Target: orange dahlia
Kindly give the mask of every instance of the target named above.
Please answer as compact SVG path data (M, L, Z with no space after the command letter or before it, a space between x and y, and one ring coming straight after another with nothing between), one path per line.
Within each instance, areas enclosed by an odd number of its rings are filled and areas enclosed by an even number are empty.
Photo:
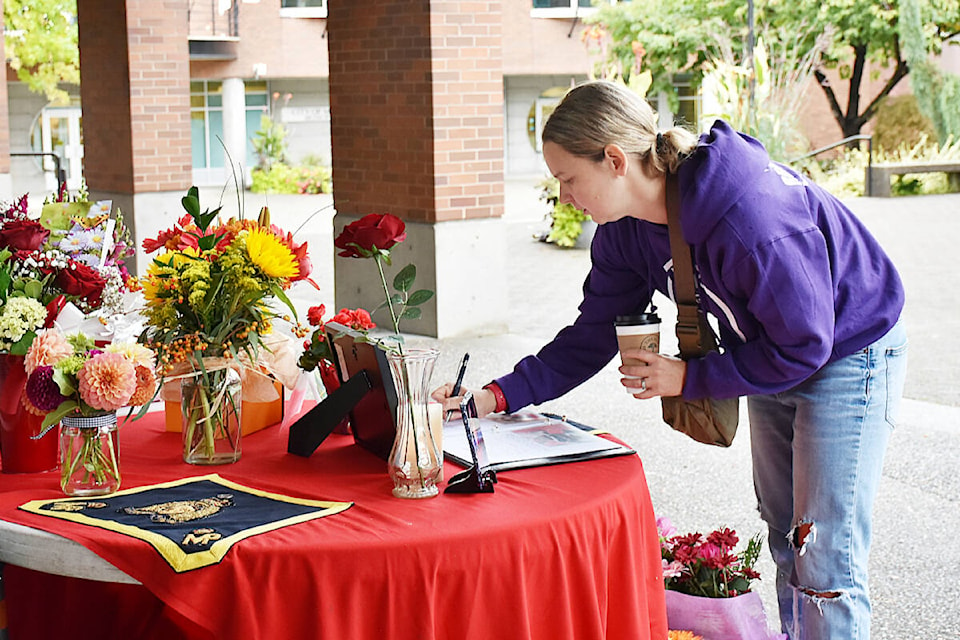
M135 368L136 378L136 388L134 392L127 403L130 406L139 406L150 402L156 391L157 380L153 370L138 363Z

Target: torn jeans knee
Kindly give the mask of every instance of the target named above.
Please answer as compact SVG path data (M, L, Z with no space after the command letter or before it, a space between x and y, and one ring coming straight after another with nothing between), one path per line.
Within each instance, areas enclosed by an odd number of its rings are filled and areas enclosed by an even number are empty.
M799 557L804 556L809 545L815 543L817 539L817 528L814 522L809 520L800 520L791 530L787 536L788 541ZM816 589L804 586L796 586L796 590L811 600L817 607L822 615L823 611L824 601L840 598L844 593L839 590Z

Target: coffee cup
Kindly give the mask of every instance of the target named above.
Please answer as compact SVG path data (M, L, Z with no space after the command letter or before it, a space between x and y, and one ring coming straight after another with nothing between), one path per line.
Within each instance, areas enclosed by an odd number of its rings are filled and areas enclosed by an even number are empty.
M621 355L621 361L623 365L645 365L643 361L635 358L623 357L623 351L630 349L641 349L655 353L659 353L660 347L660 319L655 312L626 316L617 316L615 320L615 326L618 344ZM627 391L632 394L640 391L626 386Z

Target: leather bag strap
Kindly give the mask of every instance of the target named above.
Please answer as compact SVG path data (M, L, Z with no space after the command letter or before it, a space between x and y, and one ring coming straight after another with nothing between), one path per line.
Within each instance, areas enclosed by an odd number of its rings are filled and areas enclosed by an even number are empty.
M692 258L692 249L684 239L680 222L679 201L679 188L676 173L666 173L666 204L671 251L673 259L674 285L678 314L676 329L682 359L700 356L717 348L716 339L704 315L699 308L696 290L696 282Z

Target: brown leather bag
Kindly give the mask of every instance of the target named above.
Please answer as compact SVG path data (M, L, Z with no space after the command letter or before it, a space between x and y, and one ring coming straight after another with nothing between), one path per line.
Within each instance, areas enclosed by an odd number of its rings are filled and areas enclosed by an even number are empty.
M680 357L684 360L699 357L718 349L716 337L698 304L691 249L682 236L679 213L679 191L675 174L667 174L666 200L678 315L676 328L680 349ZM730 446L736 433L739 415L739 398L685 400L682 396L661 397L663 421L674 429L687 435L698 442L725 447Z

